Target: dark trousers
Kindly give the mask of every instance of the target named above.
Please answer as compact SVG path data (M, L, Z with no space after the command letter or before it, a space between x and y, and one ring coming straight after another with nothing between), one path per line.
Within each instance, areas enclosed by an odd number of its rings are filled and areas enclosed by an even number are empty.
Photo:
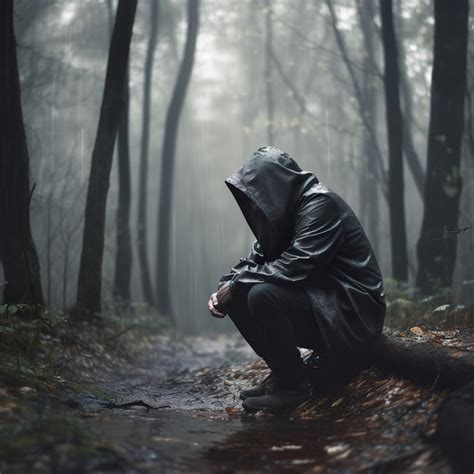
M244 338L257 354L264 359L274 374L282 384L290 386L296 383L303 377L304 367L298 347L320 350L324 350L324 344L306 292L300 287L288 287L267 283L259 283L253 285L233 298L229 312L229 316Z

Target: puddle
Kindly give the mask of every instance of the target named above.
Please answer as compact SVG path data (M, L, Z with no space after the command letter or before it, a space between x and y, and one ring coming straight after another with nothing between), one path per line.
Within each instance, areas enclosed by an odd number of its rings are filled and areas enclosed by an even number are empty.
M258 417L244 415L227 419L217 412L209 412L164 410L159 412L149 412L145 414L130 412L108 414L87 420L87 424L110 442L126 450L127 458L137 471L146 470L153 472L232 472L243 470L247 472L268 470L274 472L280 469L299 471L326 464L330 455L334 459L337 450L342 460L351 452L350 444L336 442L334 426L325 426L316 421L306 421L282 417Z

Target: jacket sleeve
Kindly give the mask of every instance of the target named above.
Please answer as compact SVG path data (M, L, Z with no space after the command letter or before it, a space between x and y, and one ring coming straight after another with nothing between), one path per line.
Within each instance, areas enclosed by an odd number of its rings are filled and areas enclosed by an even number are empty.
M236 265L231 268L230 272L222 276L218 283L217 290L218 290L223 286L225 282L230 281L234 276L239 274L242 269L249 267L254 267L259 263L261 264L265 262L264 254L260 245L258 241L256 240L252 243L252 247L247 257L242 257Z
M344 239L343 223L338 209L330 197L323 195L316 195L304 200L298 207L295 222L294 236L289 246L277 259L261 264L246 265L240 268L239 273L231 277L230 284L231 291L238 291L244 285L262 282L279 283L288 285L297 284L314 274L325 275Z

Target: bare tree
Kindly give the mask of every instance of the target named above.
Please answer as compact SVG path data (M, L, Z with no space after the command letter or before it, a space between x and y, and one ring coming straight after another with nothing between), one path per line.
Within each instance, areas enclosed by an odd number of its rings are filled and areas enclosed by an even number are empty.
M188 20L187 35L183 57L173 93L167 112L162 153L160 190L158 216L156 280L157 292L156 290L157 305L160 312L171 319L173 317L169 281L169 262L171 223L171 214L175 155L176 143L179 121L191 76L194 60L199 23L199 0L187 0L187 14Z
M358 0L357 6L359 21L364 42L364 47L363 69L365 73L361 90L364 110L367 116L368 124L372 130L376 130L376 115L377 85L376 81L379 75L376 56L375 32L373 26L375 15L375 0ZM360 216L366 226L373 247L378 255L380 217L378 196L379 190L379 185L376 174L377 160L376 153L369 133L365 130L362 146L362 157L363 169L359 174Z
M118 175L119 179L118 198L118 205L116 215L116 254L115 265L114 286L113 293L116 300L126 303L130 301L130 287L132 264L132 251L130 229L129 223L130 217L131 193L130 164L129 139L129 74L127 73L123 93L123 110L121 116L118 132Z
M455 265L457 240L456 233L450 236L450 231L456 230L458 223L460 198L462 186L460 167L461 146L464 124L464 105L466 88L468 21L469 0L459 0L455 8L448 2L441 0L435 0L434 7L435 20L434 35L434 53L431 88L431 104L428 140L427 168L424 192L424 212L420 237L417 244L418 268L416 283L422 293L428 294L440 287L450 286Z
M415 120L413 112L413 95L410 80L407 73L406 62L406 54L403 40L398 41L400 80L400 87L403 118L403 146L405 158L414 180L416 188L421 197L423 197L424 171L415 147L411 126L415 125ZM400 18L397 26L400 25L399 33L399 37L403 39L403 20ZM400 13L402 9L402 0L398 0L398 7L397 9Z
M148 163L150 120L150 113L152 97L152 80L154 56L157 42L159 13L158 12L158 0L152 0L150 6L151 6L150 17L151 29L148 43L144 73L143 106L141 148L138 190L137 234L137 244L143 293L145 300L148 304L153 305L155 299L153 293L149 263L147 239L147 195Z
M380 11L382 23L382 38L384 53L384 84L386 108L386 116L389 151L389 175L388 187L390 218L392 265L392 272L394 279L401 281L408 281L408 266L404 198L403 155L403 120L401 112L399 90L399 75L397 43L393 21L392 0L380 0Z
M114 146L123 106L123 90L126 79L129 52L137 0L119 0L114 28L110 44L104 90L96 139L92 155L91 168L86 203L83 242L79 272L77 298L77 310L90 318L99 315L101 311L102 263L104 247L105 213Z
M6 281L4 292L4 303L44 304L40 276L40 266L30 227L30 203L34 188L30 189L29 178L29 156L24 126L15 39L13 19L13 0L0 1L0 17L2 21L2 32L0 42L0 205L0 258L2 262Z

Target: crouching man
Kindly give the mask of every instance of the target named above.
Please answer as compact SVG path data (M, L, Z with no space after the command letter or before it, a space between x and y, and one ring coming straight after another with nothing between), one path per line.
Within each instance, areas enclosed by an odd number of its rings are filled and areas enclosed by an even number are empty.
M267 410L273 412L295 408L310 397L310 388L306 370L298 348L309 348L337 356L337 360L351 359L357 352L366 350L382 332L386 307L382 276L372 248L358 219L348 204L337 194L319 181L314 174L304 170L286 153L271 146L258 149L235 173L225 180L256 239L249 254L220 279L217 290L208 301L209 312L216 318L222 318L227 314L250 346L266 363L271 370L270 376L259 384L240 393L244 408L249 411Z

